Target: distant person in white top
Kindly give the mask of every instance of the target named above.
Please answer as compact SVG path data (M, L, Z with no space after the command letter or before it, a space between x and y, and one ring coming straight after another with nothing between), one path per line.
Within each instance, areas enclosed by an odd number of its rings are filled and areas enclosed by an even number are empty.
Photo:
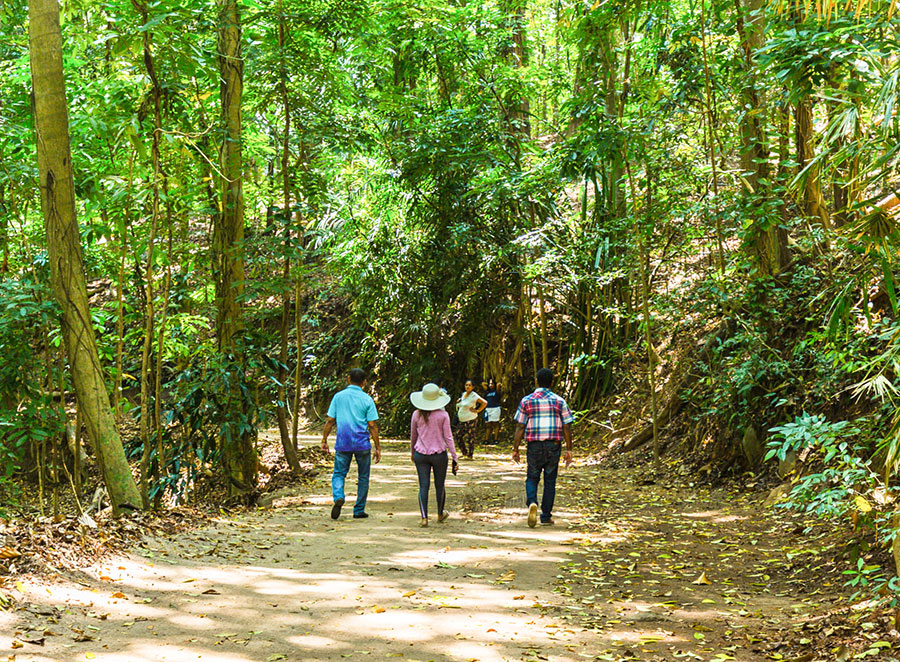
M466 380L465 385L465 390L457 403L457 409L459 424L457 439L462 454L469 459L473 459L475 446L477 421L479 415L487 405L487 401L475 392L472 380Z

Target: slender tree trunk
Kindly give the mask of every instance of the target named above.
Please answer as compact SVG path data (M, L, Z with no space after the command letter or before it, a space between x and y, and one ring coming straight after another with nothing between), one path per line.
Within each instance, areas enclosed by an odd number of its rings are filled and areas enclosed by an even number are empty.
M656 471L660 471L661 455L658 428L658 401L655 372L656 353L653 347L650 303L650 290L648 272L649 252L642 228L638 227L636 232L638 247L639 269L641 284L641 302L644 321L644 337L647 356L648 378L651 400L651 411L653 436L654 464ZM638 218L636 186L630 169L630 165L626 157L625 163L632 195L632 211L634 218ZM651 208L651 175L648 167L647 176L647 198L645 211L648 225L652 223Z
M126 181L127 194L123 211L124 217L124 222L119 233L119 265L117 295L117 330L115 380L113 399L116 416L121 420L122 415L121 404L123 377L124 331L124 291L126 275L127 239L127 234L131 219L130 214L130 208L132 203L131 196L133 177L134 150L132 150L129 156L128 177Z
M806 168L806 173L801 194L801 203L805 213L812 223L820 225L823 234L823 247L825 251L830 251L831 219L824 200L819 164L810 165L815 157L815 133L814 129L812 99L811 95L807 94L796 104L795 113L795 130L797 158L801 172Z
M0 274L6 274L9 270L9 262L8 258L9 254L8 229L9 223L9 216L6 203L4 197L4 188L0 186L0 252L2 252L2 262L0 262ZM11 198L13 195L13 187L10 183L9 190ZM1 152L0 154L0 159L4 158Z
M714 205L718 207L718 177L715 148L716 144L716 118L715 101L708 61L706 26L706 0L700 0L701 14L701 41L706 99L706 116L709 135L709 149ZM719 275L724 275L725 267L723 231L719 211L714 208L718 263Z
M244 206L242 186L242 161L241 106L243 83L243 68L240 14L237 0L219 0L218 56L220 75L220 91L224 137L221 153L222 188L221 193L222 204L221 213L216 216L213 235L212 258L215 281L217 314L216 329L219 351L235 369L243 371L243 362L238 355L237 338L242 329L242 296L244 288L243 240L244 236ZM247 492L255 488L257 477L257 461L252 434L246 430L239 433L235 429L223 435L222 446L225 467L233 493ZM248 412L245 400L241 395L239 386L232 387L230 406L241 410L245 416ZM236 376L237 379L245 379L244 375Z
M42 209L46 228L53 290L62 311L62 334L76 393L91 443L99 458L115 515L124 509L140 509L141 499L125 455L104 381L89 309L79 230L75 210L75 199L62 61L62 43L57 0L29 0L29 33L38 165Z
M549 368L548 332L545 307L545 300L542 286L538 284L537 288L539 307L539 317L541 337L541 344L542 368Z
M300 475L300 467L295 445L292 440L288 424L287 409L287 367L290 326L290 311L291 295L289 290L290 272L290 234L291 204L289 167L290 147L290 106L287 85L285 46L286 38L286 22L282 2L279 6L279 22L280 74L279 86L283 111L285 118L281 165L283 202L283 246L284 250L283 263L283 297L280 336L278 401L276 413L280 437L286 460L291 470L296 474ZM294 419L298 417L298 412L294 410Z
M302 289L302 283L298 272L295 281L295 291L294 295L295 305L295 351L296 357L295 380L295 385L292 422L292 444L295 450L298 448L299 420L300 415L302 374L303 350L303 335L301 301Z
M140 436L143 449L141 461L141 490L144 507L150 509L150 479L152 468L152 453L151 432L153 421L150 405L151 394L152 352L154 330L155 326L154 258L159 221L161 167L160 143L161 133L161 90L152 53L152 32L146 28L143 34L143 58L146 71L151 82L154 118L151 153L152 166L151 181L151 221L147 247L147 258L144 273L146 290L144 331L142 349L140 421ZM149 21L149 15L146 5L133 0L133 4L140 14L145 27ZM160 457L157 457L157 473L161 473Z
M618 58L617 50L620 43L620 37L616 31L615 25L611 22L609 26L600 32L600 55L601 71L604 94L604 111L608 120L621 125L624 109L620 101ZM612 218L619 218L625 215L625 185L623 175L623 151L618 148L610 160L605 184L608 212Z
M166 201L167 260L161 307L161 317L157 337L156 361L155 372L154 415L156 435L158 477L162 481L154 500L154 507L159 508L163 495L163 489L168 470L168 455L165 448L164 439L162 413L162 384L164 352L170 297L171 293L172 267L175 258L173 249L171 197L168 190L167 178L162 183Z

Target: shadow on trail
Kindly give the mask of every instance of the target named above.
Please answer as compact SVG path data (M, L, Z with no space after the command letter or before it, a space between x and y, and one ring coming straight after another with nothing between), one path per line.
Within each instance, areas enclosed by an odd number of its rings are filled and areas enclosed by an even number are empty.
M566 562L574 533L565 526L566 510L557 511L557 527L526 528L522 498L524 469L506 462L506 455L462 463L459 477L448 477L449 521L420 528L415 473L405 444L390 444L381 463L373 468L367 520L352 520L355 468L348 477L348 499L341 520L330 520L330 471L302 505L217 520L214 525L173 539L150 539L129 558L117 558L92 570L81 584L50 584L30 593L28 600L52 615L22 614L12 626L32 629L20 639L44 637L44 646L17 650L19 660L178 661L204 659L230 661L342 659L471 660L490 661L546 659L573 661L591 647L585 633L543 613L557 597L551 592L559 564ZM460 505L475 506L481 494L499 498L503 507L459 512Z

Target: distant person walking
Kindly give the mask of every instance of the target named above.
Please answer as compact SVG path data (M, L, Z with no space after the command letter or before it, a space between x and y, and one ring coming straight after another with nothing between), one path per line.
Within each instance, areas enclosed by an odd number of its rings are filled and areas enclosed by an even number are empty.
M421 390L410 395L410 399L416 410L412 415L410 427L410 442L411 458L416 467L419 485L418 497L421 516L421 526L428 526L428 500L431 476L433 471L438 517L438 522L443 522L449 515L445 510L445 482L448 466L448 449L452 459L454 475L457 471L458 460L450 425L450 417L444 408L452 399L437 384L428 383Z
M553 525L552 510L554 505L558 468L561 452L561 442L565 443L565 465L570 467L572 460L572 440L570 426L574 418L566 402L551 391L554 376L551 370L544 368L537 372L536 379L538 387L534 392L521 400L515 415L516 426L512 459L519 463L519 446L524 436L527 447L526 505L528 509L528 526L536 526L538 516L537 489L543 471L544 483L540 518L542 525Z
M486 424L486 429L485 442L489 444L493 443L496 444L499 440L502 394L494 378L489 378L484 394L487 403L485 408Z
M469 459L473 459L475 446L477 420L479 415L487 405L486 401L474 391L473 381L468 379L465 383L465 390L456 404L459 423L458 433L460 450Z
M375 446L374 457L375 463L380 462L381 454L379 434L377 422L379 418L373 398L363 391L367 381L367 373L358 368L350 371L348 387L333 396L328 411L321 444L323 451L329 452L328 437L333 427L337 427L334 455L334 467L332 479L333 505L330 518L338 519L345 501L345 481L351 462L355 458L358 471L357 497L353 512L353 518L367 518L366 507L372 458L371 447Z

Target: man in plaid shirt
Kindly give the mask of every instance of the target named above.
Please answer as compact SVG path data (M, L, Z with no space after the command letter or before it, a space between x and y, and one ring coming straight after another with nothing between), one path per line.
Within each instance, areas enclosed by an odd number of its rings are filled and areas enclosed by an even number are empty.
M554 376L551 370L543 367L536 375L538 387L534 392L521 400L514 419L517 423L514 440L513 461L519 462L519 445L524 437L527 445L526 505L528 509L528 526L536 527L538 514L537 491L542 471L544 478L544 490L541 502L541 525L553 525L552 510L555 498L555 489L562 442L566 445L564 460L567 468L572 463L572 440L570 426L574 418L566 402L550 390Z

